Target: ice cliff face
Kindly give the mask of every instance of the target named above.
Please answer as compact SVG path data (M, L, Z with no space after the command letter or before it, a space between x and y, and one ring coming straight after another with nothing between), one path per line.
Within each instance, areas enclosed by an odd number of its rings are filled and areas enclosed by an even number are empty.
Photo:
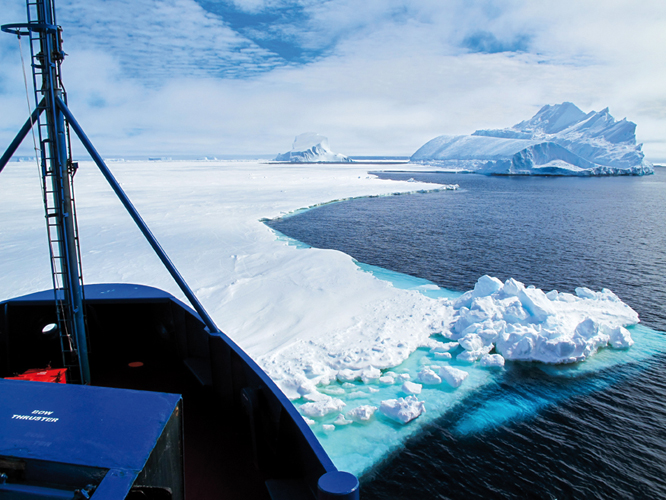
M286 153L280 154L275 158L275 161L281 161L301 163L337 162L352 162L349 158L343 155L332 152L329 147L327 138L323 136L313 133L307 133L296 136L291 151Z
M558 105L546 105L533 117L510 128L495 130L478 130L469 136L440 136L426 143L411 157L411 161L436 165L448 168L488 174L522 175L641 175L654 173L652 164L644 159L640 144L636 144L635 132L636 124L625 119L616 122L607 108L599 112L585 113L573 104L566 102Z

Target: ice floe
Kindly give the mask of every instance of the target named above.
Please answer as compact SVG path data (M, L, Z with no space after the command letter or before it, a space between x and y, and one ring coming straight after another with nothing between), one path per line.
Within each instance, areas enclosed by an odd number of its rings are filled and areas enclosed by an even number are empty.
M469 374L465 371L451 366L444 366L440 368L439 374L443 380L444 380L452 387L456 388L460 386Z
M332 398L328 398L303 404L300 408L300 411L307 417L313 418L318 417L322 417L331 413L339 410L346 405L342 400L336 398Z
M405 381L402 386L402 391L408 394L420 394L422 390L422 384L419 384L408 381Z
M367 405L363 405L353 409L346 413L346 417L350 420L358 422L364 422L370 420L378 408L375 406Z
M400 423L405 424L418 417L426 411L424 402L418 400L416 396L409 396L406 398L401 398L382 401L379 410L385 416Z
M442 380L434 371L427 367L426 367L418 373L418 380L424 384L432 385L436 384L440 384Z

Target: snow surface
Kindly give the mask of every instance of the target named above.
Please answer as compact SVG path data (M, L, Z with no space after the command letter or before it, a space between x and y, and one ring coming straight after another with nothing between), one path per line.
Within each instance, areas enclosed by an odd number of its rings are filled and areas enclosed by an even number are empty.
M468 376L468 372L451 366L443 366L440 370L440 375L450 386L454 388L458 388Z
M653 173L653 165L645 159L635 137L636 124L625 119L616 122L607 109L586 114L573 104L566 102L555 106L546 105L532 118L506 129L492 130L478 130L469 136L440 136L431 140L414 153L410 161L436 165L453 170L462 170L488 174L521 175L640 175Z
M400 423L405 424L425 413L425 405L423 401L419 401L416 396L409 396L406 398L401 398L382 401L379 411L386 416Z
M274 161L282 161L295 163L350 162L353 161L344 155L332 152L328 143L328 138L314 133L305 133L296 136L291 151L278 155Z
M475 361L494 349L506 359L537 361L549 363L571 363L581 361L592 355L601 347L627 348L634 344L624 326L638 323L638 315L609 290L595 292L586 288L576 288L576 295L552 291L547 294L540 290L510 279L503 284L495 278L482 276L472 291L467 292L451 304L456 312L450 329L441 334L458 342L464 350L457 359L465 361Z
M493 277L481 277L474 288L462 295L442 289L429 282L358 263L342 252L308 248L270 230L261 219L290 215L300 209L348 198L453 188L415 182L380 180L360 165L280 165L255 162L203 162L126 162L113 165L114 173L172 259L218 325L265 369L305 417L338 467L359 474L383 458L419 427L419 423L446 411L501 372L503 360L535 360L556 364L587 360L604 346L630 358L632 335L625 327L638 322L637 314L606 289L599 292L579 287L574 294L540 291L510 279L503 283ZM85 283L118 282L148 284L185 299L91 162L81 162L75 181ZM50 271L37 168L25 163L10 163L0 177L0 300L51 287ZM454 383L440 383L452 372ZM469 374L462 383L462 376L447 366Z
M376 406L366 405L362 405L346 413L346 417L352 421L361 422L369 421L373 416L377 408Z
M420 394L422 390L422 384L419 384L408 381L405 381L402 386L402 391L408 394Z

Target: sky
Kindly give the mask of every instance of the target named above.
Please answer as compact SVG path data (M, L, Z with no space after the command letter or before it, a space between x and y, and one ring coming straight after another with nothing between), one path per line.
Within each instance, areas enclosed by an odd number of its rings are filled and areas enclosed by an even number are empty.
M539 0L193 0L56 0L57 22L63 27L64 49L68 55L62 66L71 110L102 155L109 157L199 155L276 155L290 150L295 136L310 131L326 136L333 151L348 155L410 155L430 139L443 134L468 134L477 129L509 127L532 116L544 105L570 101L586 112L608 108L616 119L626 118L637 124L637 139L649 160L666 163L666 4L663 0ZM0 149L10 142L27 117L28 109L17 37L0 32ZM24 0L0 0L0 24L25 22ZM19 153L31 155L31 141L26 141ZM27 40L21 42L24 58L29 59Z

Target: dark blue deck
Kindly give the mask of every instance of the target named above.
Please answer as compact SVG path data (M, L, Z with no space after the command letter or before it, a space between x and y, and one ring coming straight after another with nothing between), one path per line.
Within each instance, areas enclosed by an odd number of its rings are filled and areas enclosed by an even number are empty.
M300 490L311 492L303 498L316 498L318 478L336 468L298 411L262 369L226 335L220 332L211 333L194 310L164 291L148 286L132 284L85 284L85 290L95 385L183 393L172 380L181 365L199 382L184 399L185 410L190 415L188 401L219 406L225 410L203 426L215 433L222 432L221 426L235 429L234 433L242 437L243 446L253 458L254 466L264 478L271 493L285 485L298 484ZM59 357L58 339L51 341L41 333L43 325L55 321L54 298L52 289L0 302L0 376L7 376L35 366L43 366ZM127 372L127 362L138 360L146 362L143 371ZM143 430L123 430L118 427L118 432L132 442L134 432L141 434ZM132 410L127 413L130 427L139 416ZM131 377L118 386L114 380L121 375ZM139 384L140 373L155 374ZM117 464L109 462L111 471L122 471ZM54 411L49 408L26 408L19 411L47 410ZM91 448L80 453L93 453L97 448L91 443ZM86 409L78 406L76 412L86 416ZM98 402L93 404L104 410L106 403ZM100 487L113 484L105 480ZM284 498L298 498L288 493ZM19 409L12 409L13 414L18 414ZM203 436L203 442L212 440ZM186 476L188 464L186 455Z
M77 476L89 475L94 485L94 473L80 471L98 469L98 475L103 477L94 498L124 498L145 466L165 427L181 401L180 395L75 385L6 380L0 379L0 456L43 464L39 467L66 481L66 476L74 471ZM19 486L8 486L21 489L27 486Z
M181 399L180 395L65 384L57 384L23 381L0 380L0 455L114 469L124 469L138 472L142 469L163 428Z

